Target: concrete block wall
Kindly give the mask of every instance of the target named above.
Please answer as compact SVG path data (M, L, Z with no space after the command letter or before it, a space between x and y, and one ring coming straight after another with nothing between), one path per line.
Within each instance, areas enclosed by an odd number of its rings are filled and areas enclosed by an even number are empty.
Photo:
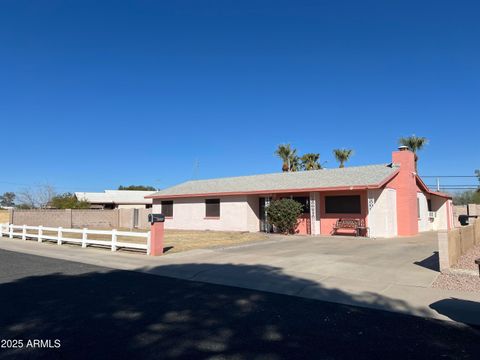
M45 209L23 210L10 210L8 218L6 216L4 221L17 225L43 226L52 227L75 228L101 228L110 229L117 228L134 229L134 213L135 209L131 208L125 209L104 210L84 209L65 209L57 210ZM151 213L151 209L138 209L138 229L149 229L150 225L147 220L148 214Z
M448 272L451 267L456 264L461 256L475 246L480 245L480 219L472 221L471 225L453 229L449 231L439 231L438 236L440 270L443 272Z
M150 229L150 223L148 223L148 214L150 214L152 213L152 209L143 208L138 210L139 212L138 228L141 229Z
M453 206L454 226L457 227L461 227L461 225L458 220L458 216L461 215L466 215L467 213L467 205L455 205ZM471 215L478 215L480 218L480 204L469 204L468 206L470 216Z
M119 228L119 209L109 210L89 210L72 210L72 220L71 227L76 228Z
M13 210L11 215L12 219L11 222L15 225L23 225L38 226L59 227L70 228L72 223L72 210L68 209L64 210L51 210L47 209L35 210L17 210Z

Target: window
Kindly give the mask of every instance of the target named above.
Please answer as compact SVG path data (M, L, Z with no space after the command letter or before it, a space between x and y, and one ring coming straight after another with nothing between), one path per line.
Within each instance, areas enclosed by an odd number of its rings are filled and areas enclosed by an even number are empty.
M161 203L162 213L165 217L173 217L173 201L162 201Z
M303 205L302 213L305 214L309 214L310 210L310 202L308 197L293 197L293 201L294 200L298 202Z
M325 209L326 213L335 214L361 214L361 203L359 194L352 196L325 196Z
M206 199L205 202L206 208L205 206L206 210L205 216L208 218L216 218L220 217L220 199Z

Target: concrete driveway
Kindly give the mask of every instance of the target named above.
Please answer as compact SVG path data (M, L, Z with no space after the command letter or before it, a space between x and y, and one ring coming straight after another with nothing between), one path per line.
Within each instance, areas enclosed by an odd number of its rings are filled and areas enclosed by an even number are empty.
M388 239L367 239L363 238L330 236L318 237L284 237L272 242L214 250L221 261L231 260L236 263L268 265L280 269L290 275L305 279L321 280L323 284L337 285L340 281L352 288L358 288L365 291L386 289L390 284L395 284L426 287L430 286L438 274L437 240L436 233L430 232L415 237Z
M407 238L373 239L346 237L272 236L270 241L227 248L194 250L157 257L122 253L112 253L97 249L83 249L21 241L14 239L1 239L0 248L119 269L133 270L177 278L265 291L404 313L413 315L447 319L476 324L480 324L480 293L453 291L431 288L431 284L439 274L437 270L438 262L436 255L437 235L433 232Z

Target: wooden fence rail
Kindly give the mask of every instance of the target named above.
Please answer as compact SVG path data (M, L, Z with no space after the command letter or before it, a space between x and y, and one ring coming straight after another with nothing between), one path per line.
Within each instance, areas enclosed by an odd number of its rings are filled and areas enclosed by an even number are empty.
M57 227L29 226L25 225L0 224L0 237L4 236L20 238L23 240L32 239L37 239L38 242L49 241L55 241L59 245L66 243L72 243L79 244L84 248L90 245L97 245L110 247L111 251L116 251L120 248L147 250L145 251L150 256L150 242L151 236L150 231L146 232L135 232L119 231L115 229L111 230L93 230L86 228L80 229L76 229ZM119 236L121 237L146 238L145 244L117 240ZM110 239L95 239L95 235L99 235L110 236ZM79 234L79 237L68 237L67 234ZM44 232L55 233L54 235L50 234Z

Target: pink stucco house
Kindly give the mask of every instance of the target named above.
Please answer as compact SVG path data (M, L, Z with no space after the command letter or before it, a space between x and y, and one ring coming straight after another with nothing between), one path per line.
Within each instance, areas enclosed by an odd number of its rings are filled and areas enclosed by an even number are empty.
M190 181L168 188L147 197L153 199L153 212L163 213L166 217L165 228L171 229L238 231L266 231L269 227L266 221L265 207L273 200L286 197L290 197L304 204L304 212L299 219L297 229L298 234L327 235L332 234L338 219L356 219L363 222L369 229L369 236L378 237L411 236L423 231L449 229L453 226L452 202L449 195L431 191L415 172L414 154L404 147L392 153L391 163L385 164L342 168L236 177Z

